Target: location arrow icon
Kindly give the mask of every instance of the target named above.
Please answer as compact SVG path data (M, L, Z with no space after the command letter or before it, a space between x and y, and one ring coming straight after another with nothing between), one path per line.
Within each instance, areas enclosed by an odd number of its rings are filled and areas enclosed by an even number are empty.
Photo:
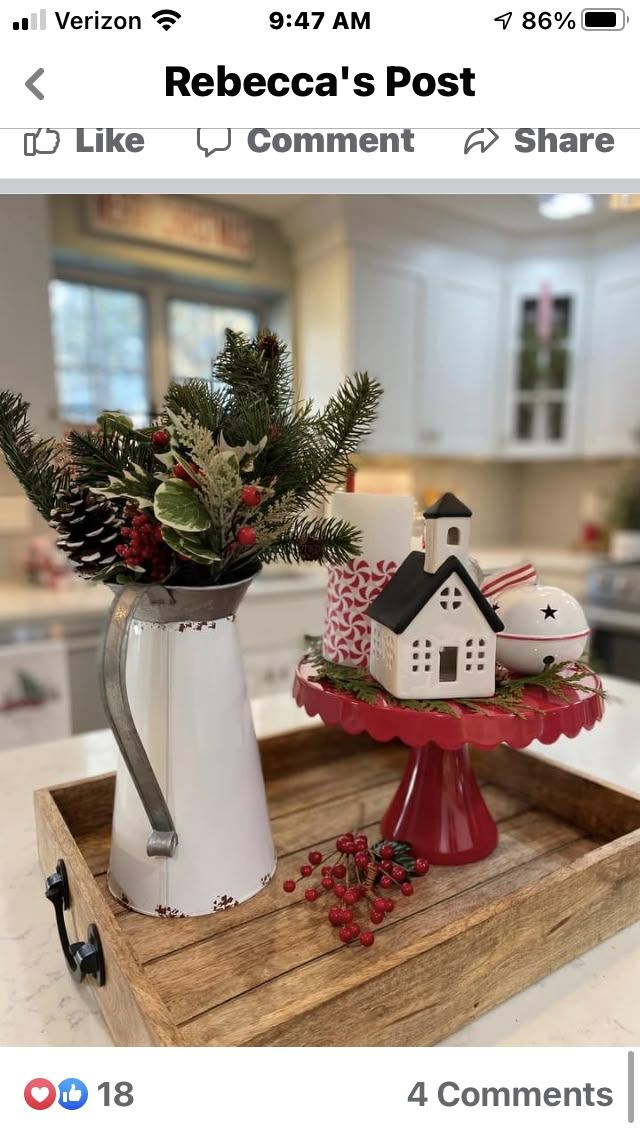
M481 153L485 153L499 138L498 133L492 128L479 128L472 132L466 139L464 149L464 154L466 155L474 148L479 146Z
M40 100L44 99L43 93L36 87L35 83L44 73L44 68L38 68L25 82L25 86L34 96Z
M503 30L506 30L508 26L512 16L512 12L508 12L504 14L494 18L495 22L501 22L503 26Z

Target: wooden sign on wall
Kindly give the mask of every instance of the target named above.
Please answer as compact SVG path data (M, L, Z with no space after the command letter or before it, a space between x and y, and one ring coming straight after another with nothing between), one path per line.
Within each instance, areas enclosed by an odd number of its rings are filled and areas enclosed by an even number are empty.
M94 234L129 239L239 262L248 262L254 258L254 239L253 226L249 218L214 204L191 199L155 195L121 194L100 194L87 197L88 229Z

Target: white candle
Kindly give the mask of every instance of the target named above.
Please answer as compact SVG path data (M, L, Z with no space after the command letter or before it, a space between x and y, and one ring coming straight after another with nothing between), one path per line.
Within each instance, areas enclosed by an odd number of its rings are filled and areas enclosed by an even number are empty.
M409 496L373 494L369 493L349 493L340 491L334 494L332 500L332 516L349 522L361 531L361 556L372 565L382 561L394 561L397 567L411 550L411 545L414 499Z
M368 606L393 575L411 549L412 525L414 501L413 497L339 492L332 497L332 516L354 525L361 533L361 554L345 565L331 569L329 574L323 648L324 656L334 662L355 667L368 667L370 640L370 622L366 614Z

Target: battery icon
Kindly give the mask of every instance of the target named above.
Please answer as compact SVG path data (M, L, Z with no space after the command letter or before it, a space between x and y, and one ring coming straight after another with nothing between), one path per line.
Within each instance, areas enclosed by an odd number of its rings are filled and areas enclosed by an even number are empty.
M582 11L582 28L585 30L623 30L627 22L627 18L624 10L615 8L590 8Z

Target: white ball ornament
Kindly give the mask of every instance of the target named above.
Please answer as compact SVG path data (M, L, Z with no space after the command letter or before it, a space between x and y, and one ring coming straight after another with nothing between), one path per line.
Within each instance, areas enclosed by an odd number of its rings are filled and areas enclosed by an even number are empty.
M568 593L558 587L524 584L502 590L493 600L505 629L497 635L496 660L510 670L524 675L541 673L546 667L556 663L576 661L583 654L590 634L585 615L578 601Z

